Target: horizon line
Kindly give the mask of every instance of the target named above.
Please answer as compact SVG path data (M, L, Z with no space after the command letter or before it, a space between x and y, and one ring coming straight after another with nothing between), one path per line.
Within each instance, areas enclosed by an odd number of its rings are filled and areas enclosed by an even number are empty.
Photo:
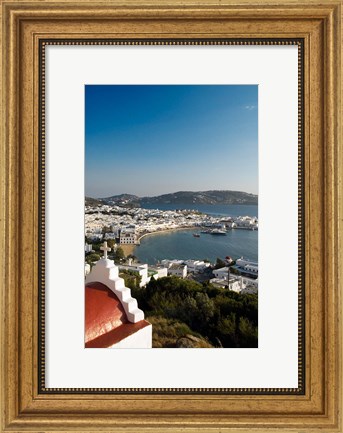
M124 192L110 195L104 196L93 197L85 193L85 197L89 198L98 199L106 198L111 197L123 195L128 195L135 196L139 198L150 197L157 197L170 194L174 194L187 192L192 193L204 193L213 191L220 192L235 192L247 194L257 196L258 198L258 194L240 190L218 189L212 189L208 190L202 190L198 191L190 190L180 190L173 192L169 192L161 194L153 195L146 195L140 196L136 194Z

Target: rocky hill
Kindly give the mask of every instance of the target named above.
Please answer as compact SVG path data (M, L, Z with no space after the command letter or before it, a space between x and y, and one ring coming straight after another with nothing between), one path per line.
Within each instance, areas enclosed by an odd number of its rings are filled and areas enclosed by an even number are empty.
M150 204L201 204L216 205L221 204L225 205L230 204L257 204L259 196L243 192L223 190L225 191L217 190L212 190L210 191L193 192L191 191L182 191L174 193L166 194L154 197L145 197L141 199L141 203Z
M125 194L116 195L104 198L92 199L102 203L127 207L138 207L146 205L173 204L202 204L211 205L244 204L252 204L256 205L258 202L258 196L253 194L239 191L221 190L211 190L198 192L188 191L182 191L150 197L139 197L135 195Z

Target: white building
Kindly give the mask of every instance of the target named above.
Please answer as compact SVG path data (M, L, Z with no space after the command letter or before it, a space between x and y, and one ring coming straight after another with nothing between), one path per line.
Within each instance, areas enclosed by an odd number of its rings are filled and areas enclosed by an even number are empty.
M86 241L85 246L85 252L88 253L92 251L92 244L88 244Z
M256 262L252 262L249 260L243 258L245 257L242 257L236 260L236 265L242 267L243 267L248 264L250 263L254 263Z
M224 268L215 269L213 270L213 274L214 274L216 278L223 279L227 278L225 279L227 280L229 272L229 268L227 267L222 267Z
M136 244L137 242L137 238L135 230L123 229L120 231L120 235L119 238L120 244Z
M243 286L244 288L250 286L252 286L258 288L258 279L251 278L245 277L241 277L242 279Z
M241 277L233 276L235 275L230 274L230 279L228 283L228 279L226 274L226 278L215 278L210 280L210 283L217 287L223 288L227 288L238 293L241 292L242 288L242 282Z
M148 275L149 275L156 280L160 278L167 277L168 275L168 268L164 267L154 267L152 266L148 268Z
M100 240L101 241L103 237L103 234L101 233L93 233L87 232L86 235L87 239L91 240L92 241L96 242Z
M105 233L104 235L104 239L107 240L111 239L114 240L115 240L117 236L116 235L115 233Z
M228 284L228 275L222 277L211 279L210 283L217 287L223 288L227 288L238 293L247 294L245 293L256 294L258 291L258 279L249 278L230 274L230 280Z
M250 264L251 265L247 264L249 265L244 266L243 270L246 271L251 272L249 273L254 273L258 275L258 265L254 265Z
M89 274L91 270L91 268L89 264L87 263L85 263L85 276Z
M187 265L179 264L172 264L168 269L168 275L176 276L182 278L186 278L187 276Z
M150 280L151 277L148 274L148 265L146 264L138 264L136 265L120 265L119 268L121 270L126 270L134 272L138 274L141 278L140 287L144 287Z
M255 279L246 277L242 277L242 292L240 293L249 294L257 294L258 292L258 279Z
M187 265L187 268L188 272L195 272L193 273L204 272L210 265L210 263L204 262L205 261L193 260L187 260L183 263Z
M111 225L110 228L112 232L115 236L115 237L119 237L120 231L120 226L117 226Z
M237 228L243 228L252 229L259 226L258 225L257 218L248 216L245 216L241 217L237 217L234 222L235 222Z
M235 267L240 271L244 273L244 272L252 275L258 275L258 263L256 262L250 261L241 257L242 258L236 260L236 264Z
M181 265L185 263L184 262L183 260L172 259L174 260L164 259L161 262L161 264L165 267L169 268L171 266L175 264L177 265Z

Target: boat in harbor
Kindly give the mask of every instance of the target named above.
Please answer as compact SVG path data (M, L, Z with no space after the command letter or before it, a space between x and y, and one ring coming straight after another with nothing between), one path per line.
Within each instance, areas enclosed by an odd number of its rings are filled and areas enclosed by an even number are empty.
M223 230L218 229L214 229L210 231L210 234L215 235L227 235L227 232Z
M215 235L227 235L227 232L225 230L215 229L209 229L207 230L202 230L201 233L203 233Z
M201 235L197 233L193 233L193 237L199 238L200 236Z

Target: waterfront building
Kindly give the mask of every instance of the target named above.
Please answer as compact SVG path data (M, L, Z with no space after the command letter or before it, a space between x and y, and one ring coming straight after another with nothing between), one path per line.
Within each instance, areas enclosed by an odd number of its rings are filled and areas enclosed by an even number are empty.
M173 263L175 264L171 264L171 265L168 269L168 275L176 276L182 278L186 278L187 276L187 265L179 264Z
M102 248L104 252L104 258L99 260L86 277L85 286L85 348L152 348L152 325L144 319L144 312L138 308L137 300L132 298L130 289L125 286L124 279L119 277L119 270L112 260L107 259L107 251L110 250L105 242Z
M187 268L188 272L195 272L193 273L204 272L210 265L210 263L202 261L196 260L185 260L183 263L187 265Z
M139 208L126 208L117 206L113 204L110 206L106 205L98 207L85 206L85 230L87 238L91 238L94 234L94 240L102 239L102 231L103 227L109 227L112 233L119 238L121 230L132 230L138 237L142 234L177 228L203 227L216 228L220 230L225 230L225 226L229 228L258 229L258 221L256 217L246 217L224 218L219 216L202 214L191 210L159 210ZM132 238L128 237L123 238L123 243L129 243L134 244L136 240L132 234Z
M213 274L214 274L216 278L223 279L227 278L229 274L229 268L227 267L222 267L224 268L215 269L213 270Z
M251 261L242 257L236 260L236 266L243 267L245 267L247 265L258 266L258 263L256 262Z
M175 264L178 265L183 265L184 261L183 260L173 259L174 260L163 259L161 262L162 266L169 268L171 266Z
M241 258L236 260L236 265L232 267L239 271L242 276L249 276L253 278L257 278L258 276L258 263L247 260L248 259Z
M245 271L247 271L251 273L258 274L258 267L257 263L256 265L250 264L248 264L243 267L244 272Z
M148 275L156 280L160 278L167 277L168 273L168 269L165 267L161 267L149 266L148 269Z
M237 217L234 221L234 222L231 226L232 229L234 223L236 228L247 229L257 229L258 227L258 221L256 217L253 217L245 216L243 217Z
M123 229L120 231L120 235L119 240L120 244L136 244L137 242L137 238L136 234L135 229Z
M237 224L234 222L229 223L231 222L229 222L226 226L228 227L226 228L232 229L237 227Z

